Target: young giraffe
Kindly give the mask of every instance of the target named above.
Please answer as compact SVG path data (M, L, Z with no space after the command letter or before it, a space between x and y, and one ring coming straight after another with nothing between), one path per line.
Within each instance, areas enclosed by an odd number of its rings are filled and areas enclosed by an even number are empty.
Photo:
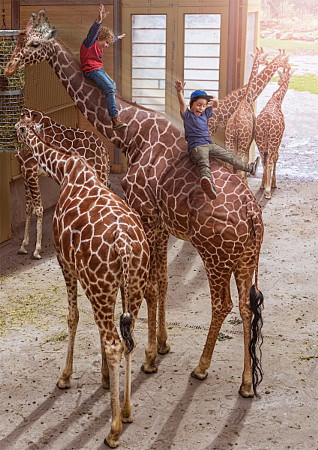
M109 174L110 170L109 161L109 153L102 141L93 132L76 129L59 124L43 113L39 111L25 108L24 113L30 117L32 116L35 121L42 124L47 143L59 145L65 150L71 153L76 151L87 160L88 163L93 167L103 183L109 187ZM21 166L26 195L26 218L24 236L20 249L17 254L27 254L28 250L30 229L33 212L35 213L37 221L36 230L36 243L35 250L30 258L35 259L41 259L43 209L39 181L39 170L37 161L32 152L26 149L14 153Z
M225 133L225 142L226 148L236 154L245 162L249 163L249 151L254 136L255 116L253 106L256 88L256 78L260 64L266 64L267 55L261 50L257 49L255 54L250 53L254 59L249 80L245 94L243 98L240 102L236 110L228 120ZM247 183L247 173L242 171L235 172Z
M243 397L252 397L262 378L259 349L261 342L261 311L263 297L257 286L259 254L263 237L263 226L261 209L249 188L234 174L214 160L210 163L218 193L217 198L212 202L201 190L198 175L189 159L186 142L181 131L164 116L117 97L117 104L122 120L129 126L122 130L114 131L109 117L105 111L103 92L82 74L79 63L70 50L60 41L54 39L55 31L42 11L37 18L33 18L24 31L19 34L16 48L6 68L7 76L22 66L48 60L77 106L93 125L125 152L127 159L127 172L122 184L128 204L140 213L150 248L151 260L149 280L145 295L148 308L148 341L143 369L146 373L157 372L156 357L158 352L162 354L169 352L165 315L168 280L167 271L167 249L169 233L181 239L190 241L202 258L208 278L213 312L210 327L199 363L191 375L202 380L206 378L219 331L225 318L233 306L230 294L230 277L234 274L239 294L239 304L244 334L244 367L240 392ZM155 324L158 309L158 330ZM255 286L251 285L255 274Z
M237 108L240 102L244 97L246 93L247 84L237 89L233 90L227 95L223 99L219 99L219 104L217 108L213 109L213 115L209 120L209 128L211 136L212 136L216 133L217 129L225 130L228 120ZM289 68L288 59L289 57L285 54L285 50L279 50L279 54L269 63L265 67L256 77L256 82L255 95L253 101L254 102L264 89L279 68Z
M61 187L60 197L56 206L53 221L53 238L58 260L64 276L68 295L69 313L68 317L69 339L66 364L57 384L62 389L70 387L70 377L73 371L73 350L79 315L77 305L77 281L79 281L92 305L95 320L100 332L102 353L102 379L104 387L110 387L112 414L111 430L105 440L108 445L113 448L119 446L119 435L122 430L122 422L133 422L130 399L131 373L131 353L135 344L131 333L141 304L148 276L149 262L149 249L140 218L128 205L103 185L90 165L81 157L75 154L70 155L60 148L49 146L40 131L41 125L23 117L16 126L19 139L26 143L41 166ZM114 312L117 292L122 283L123 313L120 319L120 327L124 345L119 337L114 321ZM119 381L120 361L124 350L126 361L126 375L124 399L121 409L119 398Z
M263 176L261 185L261 189L265 189L265 199L271 199L271 187L276 189L276 166L279 155L279 149L285 129L285 125L284 116L282 112L281 105L287 91L290 80L295 70L285 70L282 72L278 71L279 77L279 87L273 94L271 98L256 119L255 130L255 141L262 159L263 169Z

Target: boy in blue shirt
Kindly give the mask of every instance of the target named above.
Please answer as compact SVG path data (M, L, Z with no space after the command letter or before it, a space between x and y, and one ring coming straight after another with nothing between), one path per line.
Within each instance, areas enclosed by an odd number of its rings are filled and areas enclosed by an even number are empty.
M195 90L190 97L190 109L187 108L183 94L183 90L186 83L176 79L174 87L176 88L180 107L180 113L184 123L185 133L185 138L188 143L188 150L191 161L197 166L200 176L200 183L202 189L212 200L216 198L216 189L212 177L210 166L209 157L215 157L232 165L237 170L243 170L255 176L257 168L259 160L259 156L254 163L249 164L244 162L233 153L212 142L208 127L208 121L213 113L212 107L207 104L212 100L216 101L215 97L207 95L205 91Z
M104 5L100 4L98 17L90 29L86 38L83 42L80 51L80 58L82 69L86 77L91 79L104 91L106 98L106 105L113 125L113 129L119 129L128 126L120 120L118 111L116 105L116 86L114 82L103 69L102 57L104 48L125 37L125 33L119 36L114 36L113 32L108 27L101 27L102 20L110 13L105 11Z

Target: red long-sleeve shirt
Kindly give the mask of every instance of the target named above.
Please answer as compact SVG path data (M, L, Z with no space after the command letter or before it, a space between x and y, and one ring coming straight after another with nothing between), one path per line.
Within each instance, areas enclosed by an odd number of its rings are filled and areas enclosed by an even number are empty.
M98 33L101 27L101 24L99 24L95 21L90 29L86 38L83 42L81 46L80 53L80 60L82 69L85 73L90 72L94 70L101 69L103 66L102 60L103 50L99 47L97 43L97 39ZM115 38L115 42L119 41L117 35Z

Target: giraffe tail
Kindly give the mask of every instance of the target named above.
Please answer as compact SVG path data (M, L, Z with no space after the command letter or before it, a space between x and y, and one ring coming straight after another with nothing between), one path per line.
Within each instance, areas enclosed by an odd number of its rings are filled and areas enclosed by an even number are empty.
M122 264L123 284L122 296L123 312L120 318L120 330L126 349L126 353L130 353L134 348L135 344L134 340L132 336L132 329L133 317L129 310L128 300L129 298L130 278L129 275L130 263L132 251L131 245L128 243L125 235L118 233L115 242L115 248L116 252L120 255Z
M262 312L264 301L263 294L258 288L258 271L260 251L263 238L263 226L261 216L261 211L253 213L251 217L255 236L255 283L250 290L250 307L253 315L251 325L251 339L249 345L249 351L252 362L252 378L254 393L258 398L257 389L258 385L260 384L263 378L262 362L261 364L262 353L261 349L263 341L262 333L261 332L263 324Z

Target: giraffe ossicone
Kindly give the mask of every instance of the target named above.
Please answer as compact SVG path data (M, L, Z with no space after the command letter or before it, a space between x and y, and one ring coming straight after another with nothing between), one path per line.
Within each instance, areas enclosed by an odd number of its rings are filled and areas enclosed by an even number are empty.
M212 201L202 192L197 172L190 160L185 139L179 128L163 115L117 97L117 105L121 118L128 126L125 131L116 133L112 128L110 119L106 111L103 92L95 85L84 77L79 62L68 48L60 40L44 39L37 20L18 37L17 44L7 68L7 75L25 64L37 63L47 59L75 103L84 115L99 131L110 139L127 155L127 172L122 183L127 203L140 214L150 249L150 273L145 295L148 308L148 341L143 368L146 373L156 372L156 354L168 352L170 347L167 341L166 314L166 301L168 281L167 270L167 251L169 234L192 243L202 259L208 278L213 313L205 344L199 363L192 373L196 378L205 379L221 325L233 306L230 291L230 277L234 274L239 294L239 307L243 323L244 339L244 368L239 393L245 397L252 397L262 378L262 373L259 349L261 342L261 310L262 296L258 288L258 264L263 235L263 225L261 209L249 188L234 174L215 160L211 160L211 168L218 193L217 198ZM35 41L38 47L31 47Z
M99 329L102 353L102 378L103 386L110 389L112 416L111 429L105 440L108 445L113 448L119 445L119 436L122 430L122 422L133 422L130 398L131 370L131 352L134 347L133 328L144 294L148 276L149 262L149 248L139 215L122 200L103 185L91 166L78 154L70 154L58 147L49 146L41 135L42 125L23 117L16 126L19 139L27 144L34 156L47 173L59 183L61 191L55 210L53 221L53 240L66 285L68 297L68 320L69 340L65 367L56 385L62 389L70 387L70 378L73 372L73 356L75 336L79 317L77 302L77 282L79 281L92 306L95 321ZM120 408L119 389L120 360L124 352L126 361L126 375L124 401ZM121 339L117 331L114 318L116 298L121 287L123 302L123 313L120 319Z

